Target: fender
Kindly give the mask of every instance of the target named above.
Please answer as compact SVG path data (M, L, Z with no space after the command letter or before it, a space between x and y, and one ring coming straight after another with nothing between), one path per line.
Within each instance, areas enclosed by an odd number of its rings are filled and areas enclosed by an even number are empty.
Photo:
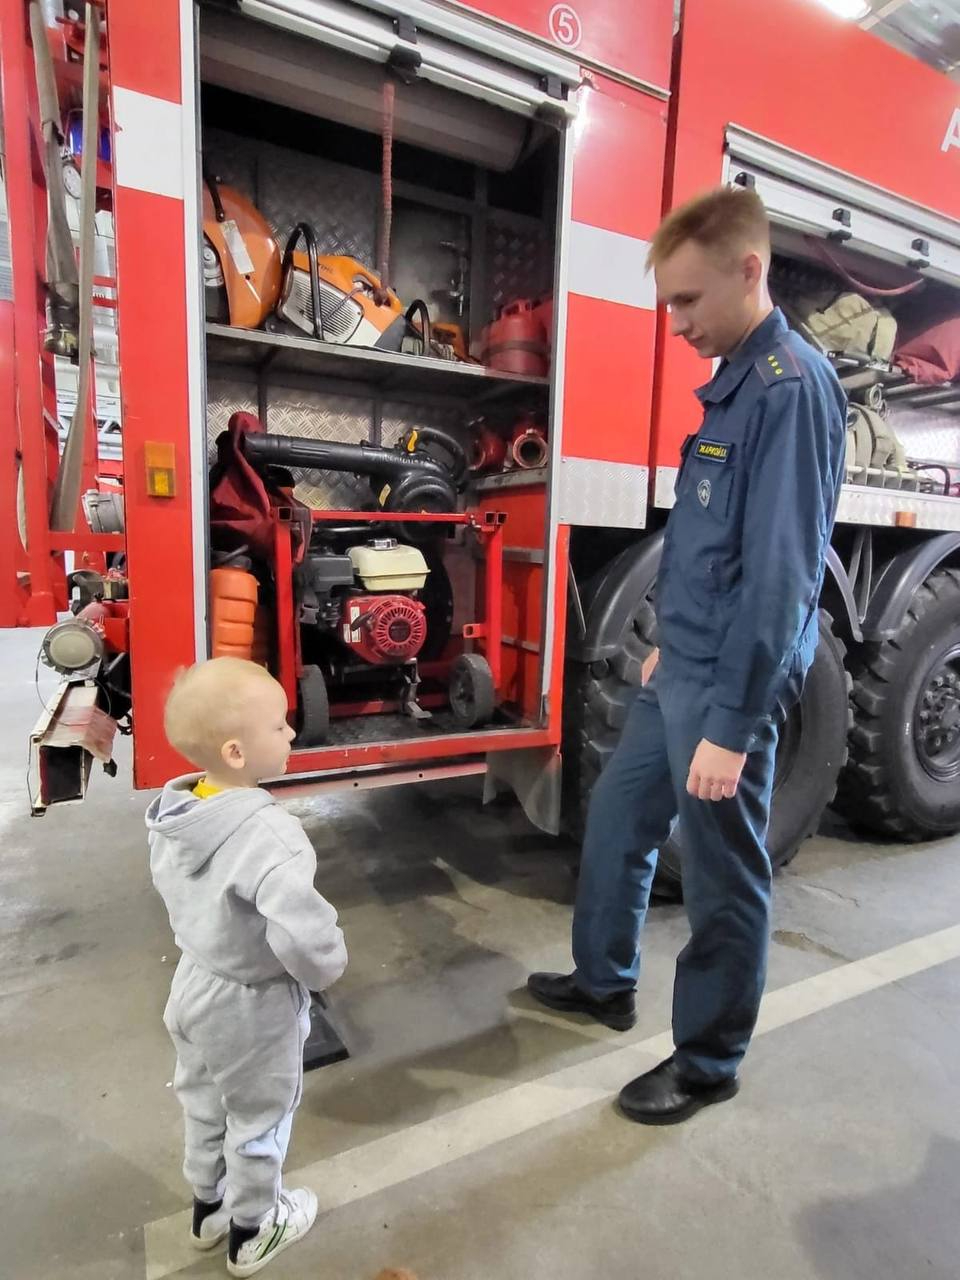
M916 589L941 565L960 550L960 533L943 533L908 547L895 555L882 570L869 603L863 626L863 637L868 640L882 641L896 634L902 623Z
M579 662L590 663L611 657L622 648L633 619L637 603L655 582L662 552L664 534L661 530L629 546L617 555L592 579L586 590L585 610L586 630L584 638L570 644L570 656Z
M655 581L662 553L664 533L660 530L639 543L625 548L595 577L586 592L585 610L586 632L583 639L570 641L569 656L576 661L587 663L608 659L622 648L633 619L637 601L647 594ZM863 638L851 584L837 552L831 545L827 550L826 566L839 594L851 638L858 642Z
M839 601L845 610L848 637L858 643L862 641L863 634L856 602L850 580L837 552L832 545L827 547L826 560L826 569L839 594ZM834 621L840 623L842 631L842 619L835 617Z

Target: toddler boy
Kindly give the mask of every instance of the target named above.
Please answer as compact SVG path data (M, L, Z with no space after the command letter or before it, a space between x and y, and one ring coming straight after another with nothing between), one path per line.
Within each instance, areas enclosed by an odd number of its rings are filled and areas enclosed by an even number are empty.
M260 666L234 658L219 658L193 666L178 677L165 708L165 730L170 743L202 772L170 781L147 812L152 878L166 905L181 954L163 1018L178 1053L174 1086L185 1115L185 1176L194 1193L191 1239L198 1249L209 1250L228 1237L227 1269L232 1276L252 1276L309 1230L317 1214L317 1198L310 1189L282 1190L281 1172L302 1087L302 1051L309 1028L310 991L322 991L341 976L348 958L334 908L315 890L316 856L298 821L277 804L258 782L284 773L294 735L287 721L287 699L280 685Z

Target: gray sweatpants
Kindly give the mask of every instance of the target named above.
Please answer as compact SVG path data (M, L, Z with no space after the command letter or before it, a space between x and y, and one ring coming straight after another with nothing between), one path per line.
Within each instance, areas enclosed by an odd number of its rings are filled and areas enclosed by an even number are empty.
M163 1018L178 1054L173 1086L186 1116L184 1174L198 1199L214 1202L226 1193L232 1217L239 1225L256 1226L277 1202L294 1112L301 1099L303 1046L310 1029L309 995L295 979L286 976L248 987L210 973L184 956L178 964Z

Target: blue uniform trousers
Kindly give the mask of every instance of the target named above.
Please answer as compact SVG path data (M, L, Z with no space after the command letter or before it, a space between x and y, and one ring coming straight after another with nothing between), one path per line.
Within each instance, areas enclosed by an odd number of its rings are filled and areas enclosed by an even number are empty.
M689 766L700 739L709 701L709 683L669 672L663 658L650 683L636 696L619 743L591 795L573 926L573 952L579 986L598 998L635 987L640 967L639 945L658 853L679 816L684 843L682 872L684 899L692 936L677 961L673 1009L673 1027L677 1062L692 1079L710 1081L734 1075L754 1029L766 975L771 897L771 865L765 848L778 732L773 716L762 720L751 743L736 797L718 802L700 801L685 792Z

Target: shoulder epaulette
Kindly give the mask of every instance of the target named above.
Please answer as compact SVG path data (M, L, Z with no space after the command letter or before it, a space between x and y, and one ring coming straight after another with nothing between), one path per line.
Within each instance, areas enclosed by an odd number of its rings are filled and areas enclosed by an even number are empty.
M785 343L778 342L772 351L757 360L755 366L765 385L771 385L777 382L802 378L802 369L795 355Z

